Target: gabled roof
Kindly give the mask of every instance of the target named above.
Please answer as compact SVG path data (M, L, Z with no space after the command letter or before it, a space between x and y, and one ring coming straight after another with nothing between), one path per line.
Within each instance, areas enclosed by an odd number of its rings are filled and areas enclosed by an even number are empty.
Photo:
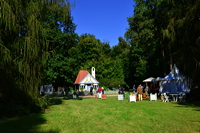
M86 70L83 70L79 71L79 72L75 82L73 83L76 84L99 84L99 82Z
M80 82L89 72L86 70L80 70L76 79L74 83L75 84L81 83Z

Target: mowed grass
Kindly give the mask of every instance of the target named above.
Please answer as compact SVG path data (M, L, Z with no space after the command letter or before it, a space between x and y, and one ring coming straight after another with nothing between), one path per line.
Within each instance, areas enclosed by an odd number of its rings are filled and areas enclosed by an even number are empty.
M136 103L128 102L128 98L123 101L118 101L116 96L114 97L109 96L106 100L96 99L92 98L74 99L59 99L51 100L55 103L44 113L26 116L19 118L6 119L0 121L0 132L4 133L9 132L23 133L27 132L54 133L98 133L102 132L109 133L135 133L139 132L158 133L200 133L200 107L189 104L188 103L184 104L174 103L172 102L164 103L159 100L157 101L137 101Z

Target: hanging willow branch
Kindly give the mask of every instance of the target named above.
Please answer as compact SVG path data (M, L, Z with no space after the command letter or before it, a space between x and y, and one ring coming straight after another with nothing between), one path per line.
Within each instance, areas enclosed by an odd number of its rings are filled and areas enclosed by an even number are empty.
M43 69L48 58L50 54L49 48L48 41L45 37L47 33L43 25L45 16L48 16L49 12L53 11L57 13L57 15L62 15L63 17L62 21L67 24L71 22L69 21L70 15L70 3L66 0L50 0L52 1L44 0L1 0L0 3L0 56L1 54L0 63L0 70L5 71L4 75L1 75L2 79L5 75L9 75L8 77L13 79L11 81L1 81L1 85L4 82L10 83L8 82L13 81L12 86L4 84L3 88L0 84L0 94L5 96L12 92L12 89L15 88L31 96L38 96L38 88L41 84Z

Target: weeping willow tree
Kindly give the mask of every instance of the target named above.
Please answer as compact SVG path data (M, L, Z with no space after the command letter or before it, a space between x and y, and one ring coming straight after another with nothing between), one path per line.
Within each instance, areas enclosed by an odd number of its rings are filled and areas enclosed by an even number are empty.
M66 0L1 0L0 3L0 101L2 104L7 104L18 105L28 113L27 111L31 112L36 109L40 109L46 106L45 98L39 96L38 92L38 88L41 84L43 71L45 65L52 50L49 46L49 42L45 37L48 33L43 25L45 20L45 16L47 16L49 11L54 11L58 15L62 16L62 22L67 24L70 23L70 3ZM17 110L19 112L23 110Z
M176 63L180 69L184 72L184 74L192 78L194 82L199 83L200 75L199 77L200 69L200 31L200 0L178 0L180 1L173 0L169 0L169 4L172 6L171 10L169 10L168 14L170 19L167 27L164 31L164 37L169 40L168 46L167 46L170 50L171 56L172 54L173 63Z

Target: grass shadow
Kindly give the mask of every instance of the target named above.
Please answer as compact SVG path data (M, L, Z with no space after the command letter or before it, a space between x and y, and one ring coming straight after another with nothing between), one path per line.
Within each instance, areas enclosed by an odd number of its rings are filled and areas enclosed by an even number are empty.
M48 99L49 105L49 106L62 104L62 100L60 99Z
M54 130L44 131L41 130L43 129L40 129L39 125L47 123L46 122L46 121L42 116L42 114L33 114L33 115L21 117L18 118L6 119L0 121L0 132L3 133L9 132L10 133L12 132L19 133L17 132L22 133L37 133L42 131L42 132L43 133L56 133L60 131L58 130Z
M64 97L50 97L48 98L49 102L50 102L54 105L58 104L62 104L62 100L69 100L74 98L71 96L66 96ZM76 98L78 99L82 98L80 97Z
M185 100L187 101L185 102L179 102L176 104L181 105L183 106L181 107L186 107L193 108L197 111L200 111L200 101L198 100L196 100L189 98ZM178 106L176 107L180 107L182 106Z
M83 98L81 97L77 97L76 99L70 98L63 98L63 100L83 100Z
M178 102L178 104L192 107L200 107L200 101L192 101L188 100L185 102Z
M53 98L48 98L49 104L49 106L55 105L62 104L62 100L82 100L85 98L79 97L78 97L75 99L72 98L74 97L57 97L55 98L51 97Z
M35 133L39 133L37 132L44 133L56 133L60 131L56 129L56 130L43 131L40 127L40 125L45 124L46 124L46 119L41 115L44 113L39 113L37 114L33 114L26 116L21 116L19 117L17 116L13 118L5 118L0 120L0 131L1 133L12 132L20 132L20 133L24 132L30 133L28 132ZM49 99L48 98L49 106L62 104L62 99Z

